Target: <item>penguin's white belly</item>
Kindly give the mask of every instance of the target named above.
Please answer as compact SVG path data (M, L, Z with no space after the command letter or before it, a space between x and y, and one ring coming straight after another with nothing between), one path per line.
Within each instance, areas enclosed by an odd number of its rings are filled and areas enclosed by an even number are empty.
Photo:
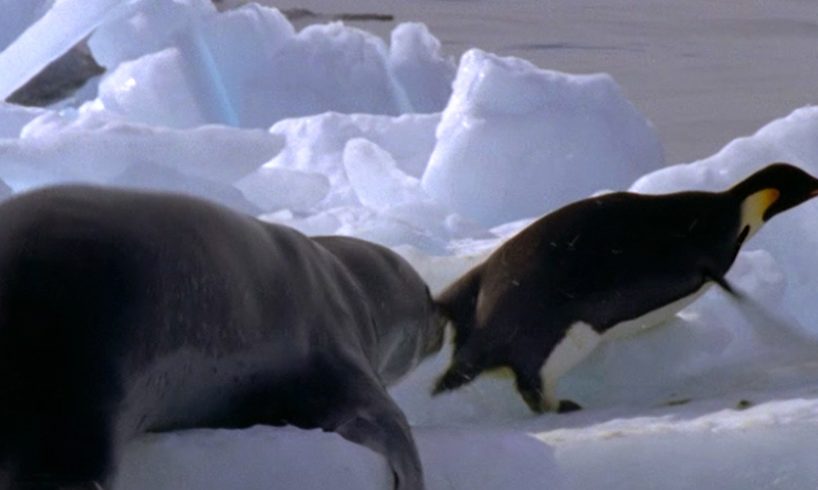
M620 339L632 336L637 334L670 320L677 313L693 302L706 292L713 283L707 281L703 286L693 293L649 312L639 317L621 322L606 330L602 335L602 340Z
M558 410L559 402L556 392L559 379L596 349L602 337L589 325L583 322L576 322L568 330L565 336L555 347L551 352L539 372L544 398L544 409L551 411Z
M693 293L634 319L623 321L600 334L590 325L582 321L578 321L571 325L564 337L555 347L548 356L539 373L543 387L545 410L556 410L559 405L559 400L556 392L559 379L587 357L596 349L600 342L628 337L642 332L658 325L670 319L678 312L690 304L707 291L713 283L707 282L700 289Z

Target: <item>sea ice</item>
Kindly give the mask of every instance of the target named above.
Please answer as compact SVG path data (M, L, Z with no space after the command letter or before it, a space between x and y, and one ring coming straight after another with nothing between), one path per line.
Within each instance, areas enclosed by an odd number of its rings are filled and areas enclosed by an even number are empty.
M76 114L67 111L59 114L48 111L32 121L22 130L20 139L0 140L0 177L18 191L35 186L63 182L108 183L134 165L153 165L170 169L194 178L229 184L254 171L281 149L283 140L279 137L260 130L243 130L214 126L204 126L189 130L180 130L126 123L92 112Z
M444 110L452 91L451 85L454 79L456 67L452 59L444 56L441 52L440 42L430 33L425 25L417 23L402 23L395 28L391 35L390 48L388 61L390 69L405 91L414 112L421 113L435 113Z
M569 75L542 70L521 59L503 58L474 49L463 55L454 85L454 91L437 131L438 142L423 178L423 186L434 198L461 214L488 226L539 215L604 188L624 188L640 175L663 165L662 148L652 127L622 95L618 85L607 75Z
M134 11L110 22L104 8L119 8L110 0L78 5L77 0L62 0L19 40L11 54L25 48L40 63L68 47L73 36L103 22L90 41L95 54L111 70L101 83L99 98L75 111L68 100L60 111L0 105L0 178L17 191L44 184L80 181L179 191L206 197L312 234L345 233L393 246L412 263L437 293L539 215L601 189L623 189L641 174L662 166L662 149L649 123L623 98L617 85L606 75L574 76L540 70L526 62L473 51L462 57L451 92L453 68L424 26L403 24L394 29L390 47L372 35L337 23L296 31L280 12L255 5L218 15L206 0L122 2ZM452 394L431 398L429 390L450 359L450 344L390 391L414 426L430 490L461 488L672 489L816 488L818 477L811 456L818 448L817 351L818 332L816 200L777 217L747 244L727 278L749 298L740 303L715 287L670 322L637 336L607 343L560 382L559 394L585 404L586 410L568 415L531 416L508 377L486 376ZM147 436L128 447L116 488L387 488L392 480L382 458L333 434L289 428L256 427L241 431L201 430ZM724 189L770 161L785 160L818 174L818 109L810 106L771 123L752 136L735 140L709 159L659 170L640 178L630 189L640 192L669 192L686 189ZM21 16L0 21L21 31L47 2L0 2ZM2 71L0 84L25 78L22 72ZM203 125L216 120L255 130ZM11 193L0 181L0 200Z
M0 52L4 49L11 43L28 27L45 13L53 6L54 0L28 0L24 1L16 0L0 0L0 12L4 12L0 19Z
M260 214L261 208L246 198L240 190L230 184L193 176L183 173L176 169L148 161L141 161L129 165L119 174L108 180L105 184L120 187L143 190L171 192L201 197L221 204L247 214L254 215Z
M277 167L323 174L330 180L331 189L324 203L326 209L338 206L358 205L359 201L352 190L343 163L343 153L348 141L357 138L365 138L384 150L394 159L399 170L413 177L419 177L423 170L435 144L435 128L440 119L438 115L405 115L396 117L364 114L349 115L331 112L324 114L280 121L270 129L271 134L284 138L287 146L264 167Z
M4 100L51 62L67 51L89 34L99 25L127 14L132 5L139 0L61 0L54 3L52 8L27 29L0 53L0 101ZM17 9L11 9L12 14Z
M3 102L0 102L0 139L14 138L18 138L23 128L30 122L36 118L46 113L45 109L24 107Z
M132 60L147 54L154 53L175 45L175 38L180 32L191 28L191 24L209 15L215 14L216 10L211 0L182 0L152 1L143 0L134 5L129 15L109 21L99 26L89 38L88 44L97 63L109 69L113 69L124 61Z
M337 234L342 225L341 218L337 215L344 208L336 208L312 214L305 216L296 216L292 211L285 209L280 210L276 212L262 214L259 218L265 221L289 226L298 230L308 236L331 235Z
M364 138L356 138L348 141L341 156L346 174L359 201L364 205L376 210L384 210L390 207L409 203L427 201L428 197L422 189L419 180L402 172L391 155L376 144Z
M205 123L207 115L205 105L193 91L182 67L183 62L180 50L174 47L146 55L134 61L123 62L118 68L104 76L99 85L97 99L83 107L90 111L99 110L136 123L177 128L191 128Z
M275 213L263 215L262 219L292 227L308 235L324 235L329 234L353 236L391 247L402 245L410 245L429 254L438 255L449 253L445 237L434 235L411 220L403 220L363 206L356 206L338 206L307 216L296 216L286 213Z
M100 84L100 107L138 122L184 128L207 123L221 123L244 127L268 127L279 120L328 112L383 114L394 115L421 110L427 112L441 111L448 97L451 76L450 63L439 54L439 43L423 28L413 25L396 28L394 53L379 37L338 23L310 26L297 33L280 11L252 4L226 13L211 13L198 2L190 2L144 7L134 17L104 26L91 42L94 52L99 53L103 63L116 68ZM412 99L423 107L413 107ZM139 43L143 37L151 41Z
M354 115L327 114L323 116L283 121L274 127L270 132L287 135L287 146L274 160L243 180L247 183L258 182L259 189L264 185L265 173L289 168L297 172L321 172L332 184L331 192L313 211L323 211L321 217L265 216L269 220L284 223L306 232L314 231L317 222L322 233L350 234L367 238L387 246L412 245L430 253L449 254L447 242L455 239L489 238L494 236L475 223L461 217L432 200L421 187L419 179L405 172L391 153L369 139L356 135L366 135L380 141L400 154L407 148L406 139L423 141L424 137L412 137L413 133L426 133L431 137L432 127L425 124L434 119L424 116L403 116L395 118ZM240 186L249 197L249 188ZM399 128L408 138L400 138Z
M329 180L322 174L270 166L265 166L240 180L236 183L236 187L249 199L267 213L284 209L292 211L308 212L316 205L325 198L330 189Z

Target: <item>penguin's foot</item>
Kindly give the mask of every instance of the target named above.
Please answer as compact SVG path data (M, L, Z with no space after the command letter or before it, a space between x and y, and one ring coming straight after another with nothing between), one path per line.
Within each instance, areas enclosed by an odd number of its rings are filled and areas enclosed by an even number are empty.
M581 410L582 408L580 405L570 400L560 400L557 410L557 413L567 413Z
M542 395L538 390L521 389L520 394L523 399L532 412L537 414L541 414L547 411L547 407L544 405Z
M737 403L736 408L738 410L744 410L749 408L753 406L753 404L750 400L742 399Z

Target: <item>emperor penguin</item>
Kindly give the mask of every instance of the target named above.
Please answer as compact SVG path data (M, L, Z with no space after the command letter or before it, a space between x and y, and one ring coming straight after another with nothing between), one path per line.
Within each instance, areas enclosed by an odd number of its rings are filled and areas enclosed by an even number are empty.
M735 294L725 277L742 245L771 218L818 195L818 179L792 165L777 162L762 169L721 193L692 191L658 195L617 192L575 202L542 217L503 244L484 261L450 285L437 298L438 305L454 326L454 350L451 364L435 385L433 394L456 389L490 369L506 367L512 370L518 392L533 412L578 410L576 403L556 398L558 379L587 357L602 340L630 335L662 323L700 296L714 283Z

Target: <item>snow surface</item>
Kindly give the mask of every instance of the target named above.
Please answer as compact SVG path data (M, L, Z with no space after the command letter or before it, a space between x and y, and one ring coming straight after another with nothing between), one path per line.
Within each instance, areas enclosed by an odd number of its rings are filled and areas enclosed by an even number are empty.
M252 5L221 14L204 0L131 1L126 15L110 16L103 11L113 3L102 0L63 21L54 20L74 0L61 0L42 18L47 2L20 9L8 32L23 32L28 24L40 20L0 56L43 42L38 62L59 54L69 37L99 24L89 42L96 59L108 68L95 99L68 101L57 109L27 109L0 103L0 198L41 185L78 181L189 192L312 234L342 233L370 239L393 247L411 261L437 292L536 217L571 201L608 188L662 193L684 189L722 189L771 161L790 161L818 175L818 107L802 108L699 162L663 168L662 147L651 125L623 95L608 75L572 75L543 70L525 61L470 49L455 66L423 24L403 24L394 29L389 46L369 33L337 23L308 27L298 33L279 11ZM390 390L413 425L430 489L816 488L818 475L813 456L818 448L818 308L812 296L818 285L818 263L811 255L818 246L818 202L810 202L777 217L744 247L728 277L749 299L739 303L715 288L663 326L627 339L607 343L560 382L560 395L580 402L587 409L570 415L530 415L507 376L485 376L461 390L432 399L428 393L435 378L447 367L449 346ZM128 446L116 489L390 488L391 480L382 457L331 434L287 428L256 427L242 431L204 430L145 436ZM16 74L6 84L26 81Z

